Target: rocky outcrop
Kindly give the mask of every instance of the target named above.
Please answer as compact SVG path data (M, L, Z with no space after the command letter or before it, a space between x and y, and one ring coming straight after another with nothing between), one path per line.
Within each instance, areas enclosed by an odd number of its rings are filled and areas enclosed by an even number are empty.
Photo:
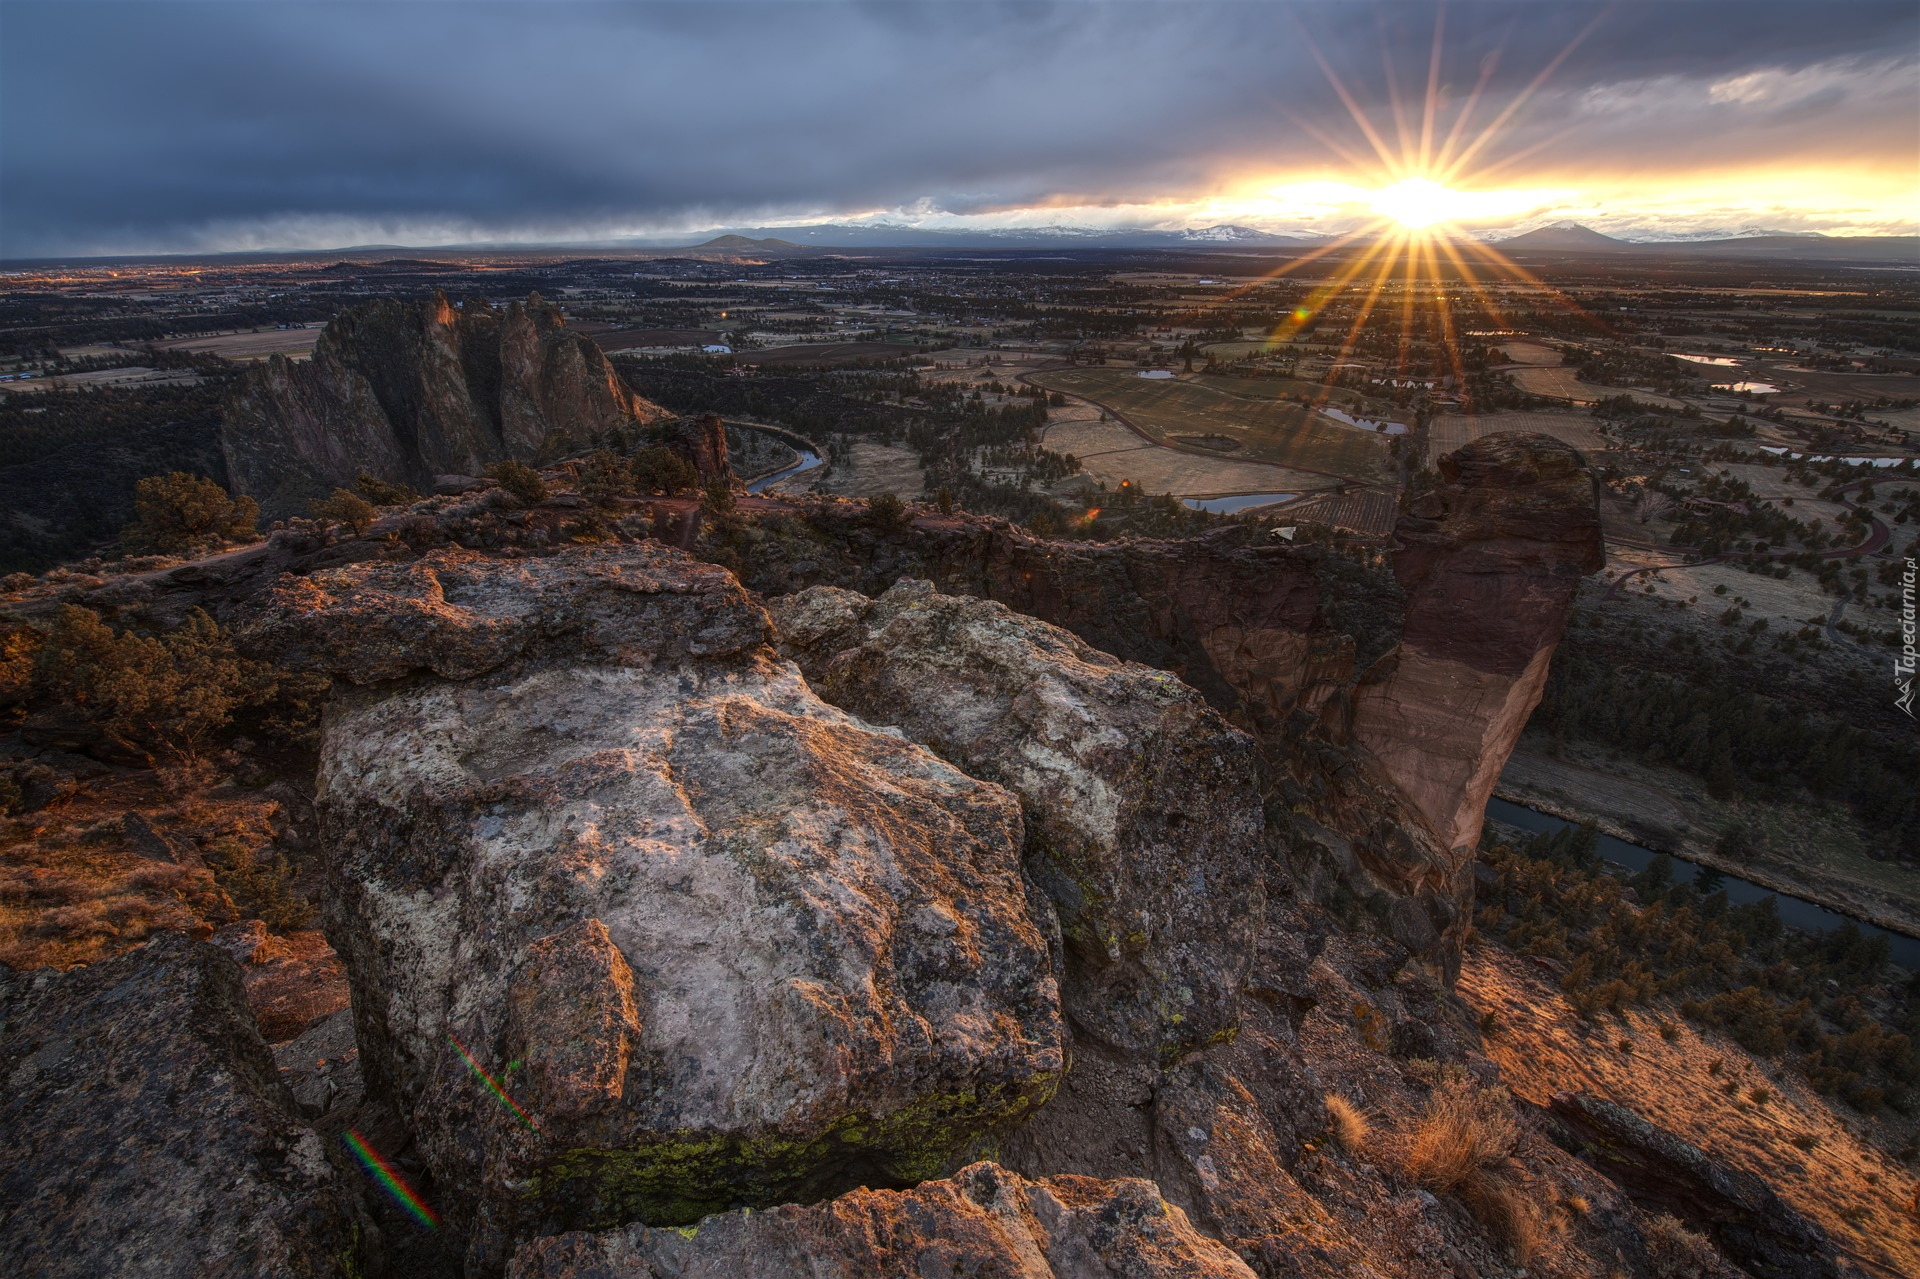
M1022 818L1015 797L824 703L762 644L768 620L729 574L659 546L605 546L482 566L468 552L440 551L410 565L360 564L283 584L249 634L285 664L324 669L354 684L327 712L317 802L329 855L327 925L349 971L367 1092L405 1113L439 1185L473 1231L472 1273L498 1272L507 1242L529 1230L686 1221L730 1207L814 1199L860 1185L907 1185L962 1163L973 1142L1046 1100L1064 1064L1062 1023L1049 954L1050 911L1021 875Z
M827 1203L711 1217L690 1232L639 1227L597 1235L573 1234L537 1240L521 1248L508 1272L512 1279L729 1279L864 1279L869 1276L963 1275L1012 1279L1254 1279L1252 1273L1231 1251L1193 1229L1179 1209L1165 1202L1152 1183L1140 1180L1107 1181L1069 1176L1031 1182L991 1163L978 1163L945 1180L926 1182L910 1191L858 1190Z
M344 971L322 933L310 930L275 936L261 920L246 920L220 929L208 941L228 953L241 967L243 985L261 1035L271 1045L293 1040L315 1023L344 1010L350 1001Z
M1263 914L1265 857L1257 744L1171 675L1102 653L1060 628L974 597L937 594L928 582L903 579L878 599L823 586L772 602L781 641L823 697L873 723L892 726L978 777L998 782L1018 794L1027 818L1027 868L1058 908L1066 943L1065 1006L1076 1028L1113 1048L1168 1062L1237 1031L1241 990Z
M726 428L723 420L718 414L707 414L695 420L681 422L673 444L693 467L703 488L717 482L730 484L733 479Z
M220 443L234 490L256 498L268 517L304 512L307 500L351 483L360 471L429 492L437 474L479 474L488 463L504 459L531 460L556 436L584 448L591 440L668 417L665 411L631 392L591 340L568 330L559 311L537 296L499 311L478 300L455 305L439 294L422 306L385 299L345 310L326 326L309 362L292 362L278 355L248 372L224 409Z
M1595 1166L1622 1186L1633 1200L1649 1212L1670 1215L1708 1236L1728 1258L1759 1279L1833 1279L1841 1273L1835 1248L1823 1230L1784 1203L1759 1177L1717 1163L1696 1147L1612 1101L1585 1093L1553 1095L1549 1110L1565 1130L1563 1137Z
M1579 581L1604 563L1595 481L1577 450L1545 435L1513 433L1486 436L1438 460L1445 484L1413 501L1396 528L1395 572L1408 597L1401 643L1366 672L1353 696L1352 737L1375 757L1447 850L1468 850L1477 846L1487 799L1545 685L1549 661L1567 622Z
M1234 526L1189 539L1102 544L1046 542L1002 521L926 514L897 527L877 524L856 503L766 503L764 518L775 534L757 542L742 575L754 589L777 596L822 583L878 595L902 575L928 578L941 590L992 599L1065 628L1104 652L1170 671L1262 742L1270 764L1270 810L1290 815L1282 827L1304 888L1321 901L1371 914L1380 928L1442 975L1454 974L1471 914L1468 856L1486 799L1539 692L1581 576L1599 566L1600 544L1592 480L1576 452L1545 436L1488 436L1441 463L1448 483L1402 520L1393 569L1407 595L1399 635L1345 634L1328 623L1333 616L1389 632L1399 629L1391 607L1351 608L1350 564L1325 548L1275 543L1256 526ZM1355 653L1389 649L1355 685Z
M343 1176L328 1162L320 1137L302 1124L250 1015L238 967L218 949L164 933L142 949L65 975L0 973L0 1076L9 1082L0 1110L0 1272L51 1278L114 1275L303 1278L360 1274L363 1227Z

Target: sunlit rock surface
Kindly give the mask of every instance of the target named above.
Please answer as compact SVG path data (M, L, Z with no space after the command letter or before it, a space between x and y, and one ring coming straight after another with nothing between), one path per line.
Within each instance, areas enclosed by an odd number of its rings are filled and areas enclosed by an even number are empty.
M907 1184L951 1169L981 1137L1046 1100L1065 1062L1045 899L1030 895L1018 861L1024 828L1015 796L818 700L796 670L761 645L767 619L728 573L657 546L573 548L545 559L480 564L463 552L442 552L408 566L357 565L286 584L251 632L263 649L366 683L335 699L324 728L318 802L329 856L327 928L350 974L367 1089L406 1112L437 1181L472 1211L474 1271L498 1270L508 1239L534 1229L688 1220L733 1206L813 1199L863 1184Z
M876 600L826 586L774 601L771 607L783 640L824 697L874 723L895 726L974 775L1000 782L1019 796L1028 818L1028 869L1058 907L1069 954L1064 999L1075 1026L1114 1047L1166 1060L1232 1035L1238 1026L1240 992L1264 909L1264 853L1258 745L1172 675L1100 652L1063 629L974 597L937 594L929 583L904 580Z
M976 1276L995 1279L1253 1279L1254 1273L1226 1247L1194 1229L1180 1210L1165 1202L1150 1181L1064 1177L1031 1182L991 1163L978 1163L945 1180L926 1182L910 1191L858 1190L826 1203L712 1217L687 1232L636 1227L595 1235L578 1233L537 1240L520 1248L508 1272L512 1279L684 1279L864 1279L881 1276Z
M1545 435L1510 433L1484 437L1437 461L1446 484L1415 499L1396 528L1395 572L1408 596L1402 642L1365 674L1354 695L1353 734L1382 764L1447 849L1470 849L1477 845L1487 799L1545 685L1550 658L1564 631L1580 580L1604 564L1595 482L1577 450Z

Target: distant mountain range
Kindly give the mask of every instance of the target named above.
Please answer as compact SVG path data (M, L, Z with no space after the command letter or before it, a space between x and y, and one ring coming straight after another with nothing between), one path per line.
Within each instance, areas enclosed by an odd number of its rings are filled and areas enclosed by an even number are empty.
M924 229L897 223L861 224L822 223L808 226L736 228L690 248L727 250L837 248L1034 248L1057 247L1117 248L1181 248L1221 246L1293 247L1323 243L1324 236L1278 235L1243 226L1225 225L1174 231L1114 229L1059 225L1041 227L952 231Z
M1503 252L1615 253L1783 258L1842 261L1906 261L1920 268L1920 237L1833 237L1814 232L1792 232L1753 227L1733 235L1705 233L1709 238L1692 238L1683 234L1665 238L1633 241L1611 237L1579 223L1562 222L1491 242Z
M1029 228L952 231L925 229L897 223L865 224L824 223L798 227L746 228L730 231L695 245L675 246L656 241L631 246L705 253L799 254L850 249L1247 249L1286 249L1325 245L1335 237L1275 234L1232 224L1174 231L1111 229L1063 225ZM1920 237L1830 237L1815 233L1752 228L1736 233L1686 233L1636 240L1616 238L1579 223L1561 222L1508 237L1484 241L1512 253L1608 253L1712 255L1847 261L1910 261L1920 267Z

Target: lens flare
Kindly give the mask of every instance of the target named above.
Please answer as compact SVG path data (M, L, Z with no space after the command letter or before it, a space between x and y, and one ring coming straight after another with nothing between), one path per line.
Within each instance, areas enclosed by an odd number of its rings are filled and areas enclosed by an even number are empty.
M428 1230L437 1229L438 1218L396 1171L385 1161L357 1131L349 1129L345 1134L346 1143L370 1174L395 1201Z
M456 1037L449 1033L447 1039L471 1071L489 1090L527 1129L532 1130L536 1127L531 1118L507 1092L491 1073L481 1066Z

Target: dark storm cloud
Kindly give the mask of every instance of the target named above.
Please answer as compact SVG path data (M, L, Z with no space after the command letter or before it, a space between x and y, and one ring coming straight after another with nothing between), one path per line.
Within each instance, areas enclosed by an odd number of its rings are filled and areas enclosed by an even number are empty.
M1316 48L1377 123L1390 120L1389 76L1417 104L1438 11L1432 4L874 3L530 4L58 3L5 0L0 22L0 254L364 239L530 237L931 204L957 212L1060 199L1115 202L1184 195L1226 172L1321 165L1332 156L1313 129L1365 146L1310 52ZM1909 82L1920 13L1911 3L1624 2L1602 9L1570 0L1455 4L1446 10L1442 84L1456 102L1487 74L1485 120L1586 32L1499 145L1509 153L1564 132L1585 164L1674 170L1699 161L1784 159L1842 136L1851 155L1911 155L1913 111L1888 110L1887 85ZM1888 59L1907 59L1905 81L1884 74Z

